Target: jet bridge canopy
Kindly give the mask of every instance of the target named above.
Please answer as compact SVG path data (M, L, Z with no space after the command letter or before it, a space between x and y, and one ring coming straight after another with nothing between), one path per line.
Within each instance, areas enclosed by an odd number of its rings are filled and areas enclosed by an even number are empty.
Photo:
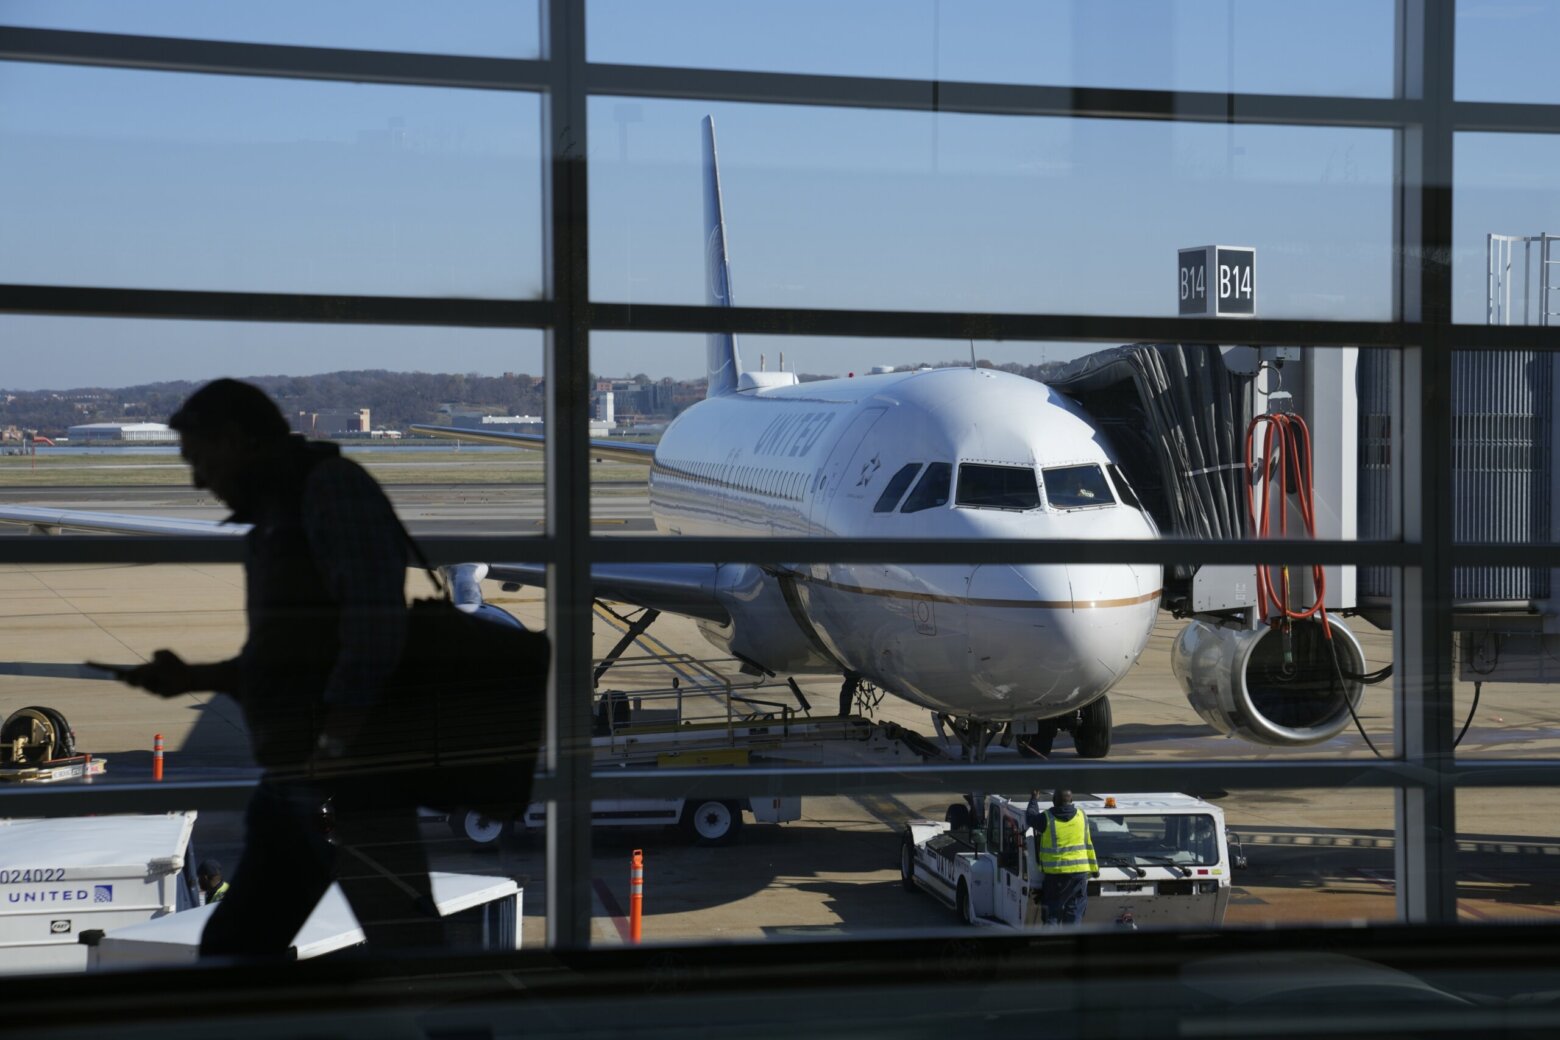
M1129 481L1162 532L1177 538L1243 539L1247 532L1246 502L1242 478L1245 434L1252 417L1252 376L1230 371L1217 347L1179 344L1134 344L1103 350L1078 359L1046 382L1055 390L1078 402L1110 439ZM1182 566L1167 572L1167 602L1185 596L1195 568Z

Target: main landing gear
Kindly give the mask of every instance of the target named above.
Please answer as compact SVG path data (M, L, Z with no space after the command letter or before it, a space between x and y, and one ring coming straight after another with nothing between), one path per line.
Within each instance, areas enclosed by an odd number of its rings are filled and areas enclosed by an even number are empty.
M1055 738L1061 732L1070 732L1076 752L1080 758L1092 759L1107 757L1111 747L1112 712L1108 697L1102 696L1070 715L1041 721L1035 733L1018 735L1016 743L1020 753L1031 757L1046 758L1051 756Z

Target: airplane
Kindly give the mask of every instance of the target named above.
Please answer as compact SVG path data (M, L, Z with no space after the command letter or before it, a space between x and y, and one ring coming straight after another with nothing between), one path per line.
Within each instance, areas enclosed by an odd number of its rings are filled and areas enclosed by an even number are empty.
M664 535L883 538L1146 539L1157 534L1104 438L1078 406L1036 381L990 369L942 368L799 383L794 373L748 370L732 333L707 336L708 394L670 423L655 446L593 439L593 455L648 465L652 521ZM764 673L835 673L845 678L844 701L855 681L868 682L944 717L977 751L998 727L1019 722L1046 750L1056 727L1071 730L1080 753L1096 758L1109 752L1110 714L1105 694L1136 662L1154 625L1162 590L1161 568L1141 565L922 565L597 564L592 570L597 597L692 617L711 644ZM731 306L731 277L713 120L703 123L707 298L710 306ZM536 448L544 436L418 424L415 433ZM537 565L488 563L488 577L515 584L540 584L544 569Z
M880 539L1153 539L1159 533L1105 436L1078 405L1039 382L988 368L927 368L799 383L795 373L745 368L734 334L707 335L708 395L671 421L656 445L593 439L592 455L647 466L652 522L663 535ZM1047 755L1058 732L1069 732L1080 757L1105 757L1111 746L1109 691L1139 659L1155 623L1165 583L1161 566L1119 564L913 565L803 562L769 565L739 563L600 563L592 566L593 596L646 609L646 624L663 611L693 618L704 638L755 674L832 674L842 676L840 713L846 714L860 683L869 683L932 712L940 731L947 722L970 758L979 759L1002 732L1016 737L1020 751ZM1191 653L1183 686L1198 714L1221 731L1275 746L1314 743L1340 732L1350 716L1311 690L1245 690L1250 646ZM703 121L707 302L731 307L731 278L713 119ZM544 584L542 564L488 561L455 569L452 584L463 609L503 613L482 601L478 580L485 576L512 586ZM135 532L138 518L0 507L0 522ZM536 449L544 435L417 424L415 433Z

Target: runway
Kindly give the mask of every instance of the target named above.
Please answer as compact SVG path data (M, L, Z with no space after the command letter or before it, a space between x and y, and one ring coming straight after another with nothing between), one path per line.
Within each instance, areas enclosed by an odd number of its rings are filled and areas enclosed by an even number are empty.
M228 565L45 565L0 568L0 710L45 703L67 713L82 747L109 759L109 779L148 777L152 734L165 736L169 781L247 775L253 768L237 707L225 698L200 695L161 701L84 673L81 660L140 661L166 645L197 661L234 654L243 639L241 572ZM788 935L862 935L955 927L952 911L899 887L896 856L902 822L915 815L941 818L949 796L905 790L889 796L808 798L794 824L746 827L737 846L697 848L672 829L596 829L594 942L622 943L620 911L627 901L629 852L638 847L646 853L646 942L749 940ZM1393 918L1393 794L1374 790L1230 792L1218 798L1251 863L1238 873L1228 927ZM1551 919L1560 913L1560 799L1550 790L1459 792L1459 912L1467 920ZM1181 624L1163 613L1143 657L1111 695L1115 718L1113 758L1126 761L1368 757L1371 753L1352 729L1318 747L1291 751L1256 747L1220 737L1193 715L1168 672L1169 647ZM396 506L418 534L532 533L542 515L539 489L431 485L391 488ZM1544 758L1560 754L1560 710L1549 687L1488 684L1461 751L1485 757ZM692 701L701 689L743 679L684 619L664 615L603 687L670 686L674 676ZM525 943L542 944L545 888L542 843L534 840L495 851L475 850L431 822L425 829L440 868L515 876L525 884ZM220 519L220 507L188 488L92 489L0 492L5 500ZM650 529L644 493L611 486L592 495L593 520L603 534ZM240 831L236 813L206 813L196 828L199 853L236 861ZM1368 690L1360 719L1383 754L1393 753L1391 684ZM546 627L539 590L506 593L490 581L483 592L530 626ZM930 736L928 714L890 695L872 713ZM832 713L837 702L837 678L799 680L814 713ZM1390 657L1389 636L1354 621L1372 669ZM622 623L598 612L594 646L599 658L617 641ZM1058 740L1053 762L1064 765L1074 753L1066 735ZM753 693L795 702L788 690L775 687ZM409 572L408 589L422 595L426 580ZM1459 724L1472 692L1459 688Z

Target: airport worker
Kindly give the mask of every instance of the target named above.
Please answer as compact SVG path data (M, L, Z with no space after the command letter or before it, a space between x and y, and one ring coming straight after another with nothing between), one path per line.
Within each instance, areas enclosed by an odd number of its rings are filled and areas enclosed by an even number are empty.
M288 957L292 940L332 881L338 882L371 945L409 947L440 946L444 933L434 905L414 804L391 784L347 773L345 751L385 698L384 682L399 661L406 636L407 537L378 483L333 444L295 437L277 406L257 386L221 378L196 390L170 419L197 488L207 488L233 510L231 521L248 523L245 563L247 640L236 658L212 663L188 663L168 649L123 675L125 681L166 698L200 690L228 692L242 709L262 776L247 811L244 851L229 886L202 935L201 956Z
M1058 788L1053 794L1051 808L1043 811L1039 807L1039 791L1032 791L1026 811L1026 823L1035 833L1037 858L1043 875L1040 896L1043 923L1062 925L1081 924L1087 905L1087 881L1100 875L1087 819L1074 803L1071 791Z
M206 904L220 902L226 895L230 886L223 878L221 863L213 859L205 859L199 864L196 875L198 887L202 893Z

